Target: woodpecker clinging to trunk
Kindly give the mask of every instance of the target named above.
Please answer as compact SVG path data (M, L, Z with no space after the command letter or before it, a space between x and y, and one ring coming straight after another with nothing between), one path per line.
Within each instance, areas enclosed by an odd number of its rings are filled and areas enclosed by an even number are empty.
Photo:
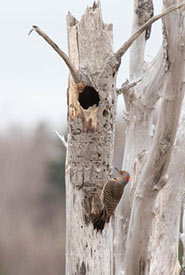
M130 177L129 172L120 170L119 173L120 173L119 177L113 178L109 180L105 183L102 191L103 207L103 208L99 214L95 217L93 222L94 228L95 229L102 231L104 227L105 223L108 223L111 215L112 215L122 196L124 189L124 188L129 181Z

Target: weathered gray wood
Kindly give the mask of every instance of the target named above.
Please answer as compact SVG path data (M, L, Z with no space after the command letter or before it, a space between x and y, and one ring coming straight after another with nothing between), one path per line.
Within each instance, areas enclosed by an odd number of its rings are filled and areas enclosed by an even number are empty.
M116 212L115 227L114 246L116 273L118 275L124 273L125 255L127 247L127 236L132 202L138 179L146 159L147 152L152 144L154 127L153 124L153 114L155 110L155 105L161 94L161 89L165 71L163 59L164 53L163 47L159 52L152 62L148 63L144 62L144 54L146 41L144 32L133 44L130 51L130 79L134 81L137 77L143 80L132 89L128 91L128 93L124 94L124 98L126 106L126 110L128 114L127 119L126 140L123 164L123 168L129 171L131 175L131 186L127 186L120 204ZM145 1L134 0L134 10L133 33L141 27L141 24L146 22L145 20L149 18L152 12L147 8L143 11L142 7L144 6L149 8L151 4L151 0Z
M140 31L130 39L128 45L125 43L118 52L112 54L111 44L112 40L111 25L104 25L102 21L99 4L94 4L93 8L88 8L86 12L79 23L70 13L68 16L68 30L69 52L70 59L80 72L82 77L82 81L76 85L70 77L68 92L68 119L69 124L68 145L68 155L66 163L67 216L67 244L66 273L69 274L73 272L83 263L87 269L88 266L90 274L96 270L100 274L111 274L112 270L112 237L111 228L103 233L103 237L95 234L90 223L91 219L95 213L99 211L99 196L103 184L111 174L111 166L113 153L114 133L114 128L117 98L115 84L116 74L120 64L120 59L124 52L133 42L140 33L143 32L148 25L143 26ZM97 106L93 105L85 109L80 104L80 96L83 95L83 91L86 86L92 87L98 92L100 100ZM71 255L75 255L73 258L73 263L71 263ZM83 237L77 239L76 236L83 236ZM110 263L105 266L101 263ZM89 252L96 251L93 255ZM84 249L85 248L88 242L88 248ZM161 18L162 14L156 18Z
M151 231L152 222L154 218L153 212L158 192L162 187L165 182L164 177L169 164L177 127L184 94L183 80L184 76L184 61L185 51L183 46L184 44L184 26L182 23L182 15L175 11L173 14L167 16L164 20L165 32L168 43L168 53L169 69L164 80L164 90L157 128L153 143L148 158L148 160L143 170L137 185L136 192L132 207L127 243L130 247L127 247L125 262L125 272L130 275L141 274L148 274L150 267L150 258L148 254L148 248ZM177 21L173 34L170 30L174 21Z
M178 252L179 240L179 235L180 219L182 199L182 195L184 191L185 173L185 160L184 151L181 149L185 147L185 121L183 116L181 120L180 128L177 134L177 138L173 150L172 158L170 164L167 174L166 180L167 182L166 186L159 193L154 210L154 220L152 228L151 237L149 248L150 254L150 275L161 274L179 274Z
M69 55L74 65L81 71L83 81L77 85L73 82L72 78L69 79L68 96L68 144L66 164L66 214L67 216L66 275L77 274L113 274L112 235L112 230L111 225L107 226L102 234L93 230L91 220L93 216L99 209L99 195L104 183L112 174L113 147L114 143L115 120L117 101L117 97L115 83L116 76L111 66L108 66L106 71L99 79L99 75L107 59L112 53L112 25L107 25L103 23L101 15L101 9L99 4L94 4L92 8L87 8L79 23L69 12L67 18ZM100 101L86 109L79 103L79 95L82 94L86 86L93 87L98 94ZM92 89L87 95L84 92L83 99L86 103L91 103L91 96Z
M68 14L68 30L69 52L70 58L82 75L82 82L77 85L70 78L68 92L69 120L68 153L66 174L67 202L67 250L68 252L66 264L68 274L76 270L76 266L80 266L83 262L85 267L89 266L90 274L95 271L101 274L108 274L112 272L112 248L111 233L106 231L104 233L103 238L99 236L94 239L94 231L92 234L92 226L89 224L91 216L98 210L97 203L102 185L107 178L111 173L111 166L113 150L114 118L115 120L116 104L115 85L116 73L120 64L120 58L140 33L144 31L147 26L141 28L139 32L131 38L116 53L111 56L111 41L110 37L111 27L103 24L99 10L99 6L95 4L91 9L89 7L79 23L72 15ZM93 106L85 110L80 106L78 98L86 85L94 87L99 94L100 99L99 106ZM147 119L147 113L144 108L143 114L139 113L141 123L137 129L141 134L141 140L145 139L142 133L148 134L148 131L142 131L142 124L146 129L150 129L151 121ZM96 259L95 255L87 257L88 251L92 251L92 243L94 249L99 256ZM73 263L69 265L69 257L74 254ZM83 238L77 240L76 237L83 234ZM84 250L84 246L88 243L89 248ZM102 265L102 263L109 263L109 267ZM146 117L144 125L142 117ZM160 14L154 21L164 14ZM67 169L70 164L70 170ZM73 198L75 195L75 204ZM138 114L134 113L135 117ZM109 241L106 240L107 236Z
M131 223L129 228L130 211L136 187L148 155L147 152L150 149L155 131L155 126L153 123L153 114L155 111L155 105L161 94L161 90L165 74L169 67L168 52L166 40L164 40L163 45L159 52L152 62L147 64L144 60L145 40L145 36L141 35L134 43L131 49L130 68L130 77L133 81L137 78L141 78L142 80L133 90L129 90L127 94L124 95L127 111L127 122L126 143L124 157L123 167L131 173L132 177L132 183L130 189L128 185L116 213L114 249L115 256L116 274L139 274L136 270L129 271L128 268L125 272L125 260L130 267L134 265L135 254L132 254L131 260L128 264L128 260L125 256L126 251L130 249L130 244L127 240L128 229L136 239L138 233L135 232ZM136 10L138 7L138 2L145 2L147 8L147 1L139 1L135 0L135 17L133 27L133 31L139 28ZM138 191L135 196L142 200L143 196L142 192ZM171 262L169 268L173 269L173 262ZM133 212L138 210L134 204ZM136 249L137 245L133 244L132 249ZM175 4L175 1L168 4L170 5ZM173 203L171 201L171 206L169 202L169 207L172 207ZM144 273L141 274L148 274L146 269ZM137 246L140 253L140 245ZM141 212L145 212L144 207ZM162 255L157 255L163 259ZM170 222L168 219L168 223L170 227ZM172 251L169 250L169 256ZM160 274L159 268L157 274ZM173 254L176 255L176 250ZM142 224L144 226L144 220Z

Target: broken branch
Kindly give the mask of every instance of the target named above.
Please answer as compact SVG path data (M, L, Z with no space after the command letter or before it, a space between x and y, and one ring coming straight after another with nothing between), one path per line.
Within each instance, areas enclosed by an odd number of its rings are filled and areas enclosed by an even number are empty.
M121 88L117 90L117 94L119 95L122 94L126 94L130 88L132 88L138 84L142 79L140 78L132 82L130 82L127 80L123 83Z
M38 26L33 26L29 33L29 35L33 32L31 31L36 31L40 36L44 38L47 43L57 52L64 61L68 67L70 71L72 76L75 83L79 83L81 81L81 77L79 71L75 68L70 59L58 46L55 42L50 39L43 31L42 32Z
M67 148L67 141L65 139L64 135L61 136L58 132L58 131L55 130L55 132L59 139L61 140L64 147Z
M185 6L185 2L182 3L177 5L175 5L170 7L163 12L155 16L150 19L133 34L120 48L115 54L116 57L119 61L121 58L133 43L140 35L143 31L144 31L152 24L159 19L163 17L171 12L181 8L184 6Z

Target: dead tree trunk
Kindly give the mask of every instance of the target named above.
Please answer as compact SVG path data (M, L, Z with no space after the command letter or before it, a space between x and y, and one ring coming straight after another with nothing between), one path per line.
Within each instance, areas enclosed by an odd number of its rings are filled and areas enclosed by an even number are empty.
M104 68L107 59L112 53L112 25L105 25L102 20L100 6L95 4L92 8L88 8L79 23L70 13L67 17L68 33L69 55L73 63L80 71L82 79L79 83L75 84L71 76L69 80L68 97L68 144L66 166L66 193L67 201L66 208L67 220L66 275L77 274L113 274L112 247L112 229L110 225L102 234L94 232L91 222L95 214L99 211L100 203L99 199L101 190L104 182L112 175L112 168L116 107L117 105L117 96L115 88L115 82L116 78L114 66L108 64L105 70Z

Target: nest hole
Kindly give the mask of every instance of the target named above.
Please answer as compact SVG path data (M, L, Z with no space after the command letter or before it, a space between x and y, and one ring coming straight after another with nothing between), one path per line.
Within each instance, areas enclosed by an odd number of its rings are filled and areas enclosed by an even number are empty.
M78 99L80 104L83 109L87 109L92 106L94 105L98 106L99 104L100 99L99 96L98 92L92 87L90 86L86 86L83 90L83 91L79 93L79 99Z

